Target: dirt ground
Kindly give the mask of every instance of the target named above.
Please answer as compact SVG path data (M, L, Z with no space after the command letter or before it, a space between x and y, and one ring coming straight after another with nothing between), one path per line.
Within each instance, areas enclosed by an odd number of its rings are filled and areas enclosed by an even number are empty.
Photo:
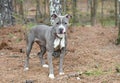
M23 66L24 68L24 61L26 56L25 54L26 44L25 40L24 33L25 32L23 27L19 25L19 26L10 27L6 28L1 28L0 31L0 83L25 83L27 79L27 81L33 81L30 83L120 83L120 69L119 71L120 65L120 46L116 46L115 43L115 39L116 41L118 31L117 28L113 27L104 27L98 26L92 27L88 26L82 27L74 27L70 28L68 38L68 42L67 53L64 60L64 66L63 64L65 75L61 76L58 75L58 72L59 58L53 58L54 69L56 79L52 80L48 78L48 70L47 68L43 68L40 66L40 62L38 57L37 54L39 51L39 46L36 44L34 44L32 51L30 55L30 70L28 71L24 71ZM45 54L44 58L46 59L46 64L47 62L47 57ZM82 74L77 75L78 72Z

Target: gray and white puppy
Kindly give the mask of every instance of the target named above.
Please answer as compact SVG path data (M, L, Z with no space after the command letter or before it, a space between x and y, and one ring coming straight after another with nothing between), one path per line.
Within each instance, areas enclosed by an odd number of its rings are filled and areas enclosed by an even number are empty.
M60 53L60 57L59 72L60 75L64 74L63 69L63 59L65 54L67 42L66 37L67 39L67 35L66 32L68 28L69 22L69 18L70 20L71 16L67 14L63 16L59 16L59 15L54 14L51 16L54 21L53 26L41 25L34 26L30 31L28 35L27 36L27 46L26 53L27 57L25 61L25 70L28 70L29 68L29 55L31 51L33 43L36 42L37 42L37 43L40 47L41 51L42 52L38 53L40 60L41 63L43 67L48 67L48 66L44 61L43 56L47 50L47 55L49 67L49 77L53 79L54 77L54 71L52 61L52 55L55 55L55 52L59 52Z

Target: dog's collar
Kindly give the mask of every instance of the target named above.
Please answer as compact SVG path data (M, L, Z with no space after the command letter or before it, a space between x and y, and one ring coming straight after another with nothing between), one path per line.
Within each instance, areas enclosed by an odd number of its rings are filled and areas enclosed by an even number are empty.
M56 34L55 32L55 37L59 38L60 39L64 38L59 36L58 36L57 32Z

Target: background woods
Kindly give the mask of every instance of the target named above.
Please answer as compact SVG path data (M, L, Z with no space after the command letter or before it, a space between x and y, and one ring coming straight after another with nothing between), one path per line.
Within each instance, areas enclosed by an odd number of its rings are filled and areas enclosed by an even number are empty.
M100 24L104 26L109 26L107 25L115 26L113 25L117 26L118 22L117 17L118 19L118 15L117 15L119 10L117 9L118 7L118 0L53 0L54 1L52 2L56 4L52 4L51 3L52 0L2 0L0 2L0 26L4 26L11 25L18 23L25 23L30 22L41 23L45 23L49 24L50 23L49 21L51 13L51 5L55 5L53 6L55 7L57 11L57 7L62 14L68 13L72 15L73 16L72 21L73 24L81 25L85 25L92 24L90 25ZM60 4L59 6L57 5Z
M68 13L72 15L72 17L73 17L71 21L72 25L90 25L95 26L93 25L99 24L103 26L118 26L120 27L119 19L118 18L120 10L119 5L119 0L0 0L0 27L6 27L4 26L14 25L19 23L26 24L30 22L33 23L39 23L52 24L53 20L49 17L54 13L59 14L64 14ZM117 43L118 45L120 41L120 39L118 36ZM119 32L120 34L120 29ZM119 34L117 35L119 36Z
M93 25L99 24L103 26L119 26L120 28L120 22L118 18L120 10L119 5L119 0L0 0L0 27L3 27L11 25L19 24L26 24L31 22L32 23L39 23L52 24L53 20L49 17L54 13L59 14L63 14L70 13L73 18L72 17L71 24L74 25L82 25L82 26L86 25L90 25L95 26ZM119 36L116 43L119 44L120 40ZM119 27L119 32L118 37L120 34L120 29Z

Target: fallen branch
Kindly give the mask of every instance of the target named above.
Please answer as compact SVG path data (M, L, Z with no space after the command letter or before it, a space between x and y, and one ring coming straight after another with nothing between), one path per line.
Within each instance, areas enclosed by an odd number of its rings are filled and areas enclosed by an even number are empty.
M67 79L71 77L78 77L82 75L82 72L75 72L71 73L57 77L56 79L58 80Z

